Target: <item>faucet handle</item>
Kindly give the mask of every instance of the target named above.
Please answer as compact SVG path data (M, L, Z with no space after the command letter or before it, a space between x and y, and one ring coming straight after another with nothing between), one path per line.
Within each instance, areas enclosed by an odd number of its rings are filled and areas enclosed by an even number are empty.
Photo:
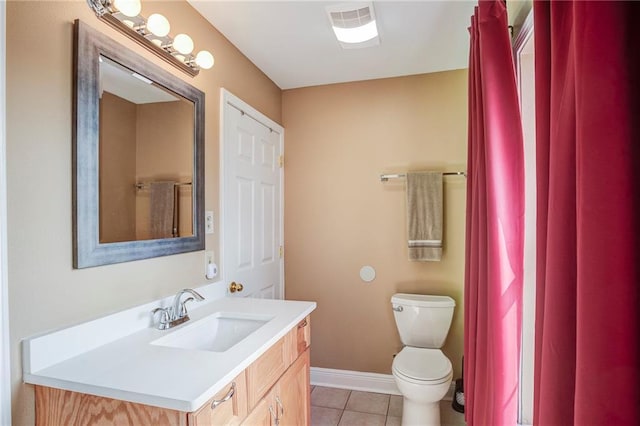
M156 327L160 330L165 330L169 328L170 326L170 321L169 308L155 308L155 309L151 311L151 312L154 318L156 313L160 312L160 315L159 320Z
M189 297L182 302L181 302L180 306L179 311L177 314L177 318L181 318L187 316L188 313L186 307L186 303L195 300L194 297Z

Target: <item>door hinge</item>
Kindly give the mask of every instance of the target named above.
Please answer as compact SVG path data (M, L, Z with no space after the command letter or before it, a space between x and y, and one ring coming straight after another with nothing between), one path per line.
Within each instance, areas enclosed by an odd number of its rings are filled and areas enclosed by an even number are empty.
M283 258L284 253L284 249L282 245L279 248L279 257L282 258Z
M281 155L279 157L279 167L282 168L284 167L284 157L285 156Z

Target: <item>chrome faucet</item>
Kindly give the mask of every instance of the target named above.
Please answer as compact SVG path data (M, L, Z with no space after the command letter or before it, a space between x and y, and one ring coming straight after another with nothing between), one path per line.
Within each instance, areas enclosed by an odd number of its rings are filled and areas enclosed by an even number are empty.
M172 320L178 320L186 317L186 322L189 318L186 308L186 303L193 300L202 301L204 300L204 297L194 290L190 289L183 289L177 293L175 297L173 302L172 315ZM190 293L193 297L186 298L183 302L180 302L181 296L186 293Z
M204 297L194 290L190 289L184 289L179 291L174 298L172 306L165 308L156 308L151 312L154 315L159 312L161 313L157 328L161 330L166 330L181 324L189 320L190 319L186 308L187 303L194 300L203 301ZM193 295L181 302L181 296L186 293Z

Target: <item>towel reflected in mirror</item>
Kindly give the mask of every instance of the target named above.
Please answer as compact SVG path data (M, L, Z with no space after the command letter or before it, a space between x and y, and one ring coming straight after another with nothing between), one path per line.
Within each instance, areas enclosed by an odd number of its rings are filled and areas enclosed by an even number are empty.
M163 181L161 182L154 182L150 183L150 231L152 239L171 238L177 236L177 222L178 216L177 205L177 187L175 182L171 181Z

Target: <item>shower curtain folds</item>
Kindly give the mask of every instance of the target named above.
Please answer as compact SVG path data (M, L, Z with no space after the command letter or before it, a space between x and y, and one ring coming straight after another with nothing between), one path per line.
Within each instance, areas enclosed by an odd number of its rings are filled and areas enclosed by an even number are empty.
M534 425L602 425L631 426L640 423L640 183L637 173L640 168L640 36L638 29L640 3L631 1L535 2L534 7L536 78L537 210L537 246L536 343L534 381Z
M516 81L505 5L503 1L480 1L472 20L469 74L469 116L465 283L465 320L464 377L465 415L468 426L512 426L517 424L519 366L522 305L524 187L524 171L522 134Z

